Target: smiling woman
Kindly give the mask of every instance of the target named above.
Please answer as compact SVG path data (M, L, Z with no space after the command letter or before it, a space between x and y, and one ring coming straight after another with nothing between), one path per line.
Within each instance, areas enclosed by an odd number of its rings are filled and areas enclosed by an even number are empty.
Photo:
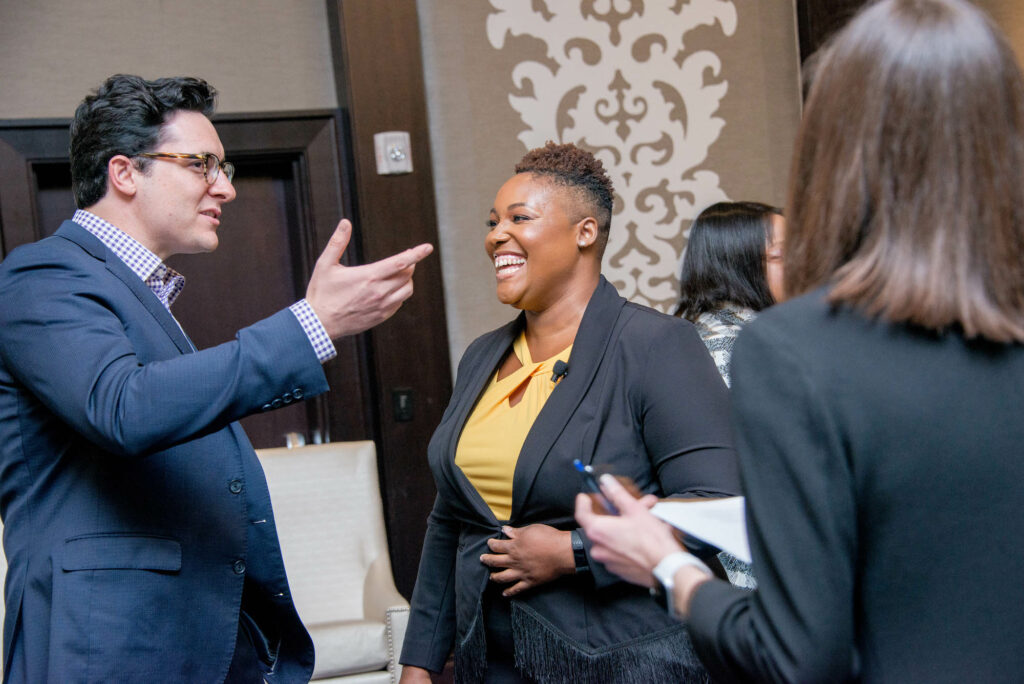
M572 336L600 274L601 257L606 243L612 205L612 187L601 163L588 153L570 145L557 146L552 143L530 153L516 167L516 173L498 192L488 222L490 230L485 242L486 251L495 261L499 300L533 314L546 310L552 305L559 306L561 313L568 314L561 337ZM557 345L557 338L545 341ZM554 320L561 320L561 316L548 316Z
M494 265L498 300L522 311L513 322L474 341L461 361L453 397L427 451L439 494L430 518L403 654L403 682L428 681L428 670L439 671L454 645L457 679L471 681L702 681L706 675L693 653L686 627L673 622L643 590L628 586L589 558L589 542L573 521L573 499L581 484L573 467L574 459L632 479L644 494L718 497L739 492L725 387L692 324L625 301L601 275L601 259L610 229L613 189L600 161L577 146L550 144L527 153L498 192L489 216L485 248Z

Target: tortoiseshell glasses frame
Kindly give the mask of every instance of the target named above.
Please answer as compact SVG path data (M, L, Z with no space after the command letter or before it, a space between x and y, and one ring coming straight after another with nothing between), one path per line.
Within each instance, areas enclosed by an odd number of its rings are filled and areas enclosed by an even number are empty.
M217 155L210 153L194 154L157 152L155 153L139 153L137 157L196 160L202 162L202 171L207 184L213 185L216 181L222 169L229 183L233 180L235 169L233 162L221 161Z

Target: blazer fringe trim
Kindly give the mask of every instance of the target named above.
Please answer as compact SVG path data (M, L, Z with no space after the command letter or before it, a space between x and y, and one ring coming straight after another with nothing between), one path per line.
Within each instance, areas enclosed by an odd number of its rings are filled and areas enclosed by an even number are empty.
M674 626L609 648L593 651L568 639L532 610L514 602L510 606L516 668L527 677L541 684L561 684L568 682L583 684L598 684L648 682L682 682L698 684L710 684L710 678L697 656L687 630L684 625ZM483 616L478 612L473 624L455 651L455 682L483 682L487 666L486 641Z
M477 613L466 635L456 646L454 661L454 679L456 683L469 682L482 682L487 667L486 648L486 639L482 611L482 607L478 605Z

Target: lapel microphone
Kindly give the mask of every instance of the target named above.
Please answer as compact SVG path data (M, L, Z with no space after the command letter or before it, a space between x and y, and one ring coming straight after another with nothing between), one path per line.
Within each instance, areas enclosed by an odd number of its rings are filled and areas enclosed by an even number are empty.
M553 366L553 373L551 378L551 382L556 383L567 375L569 367L567 363L561 360L557 360Z

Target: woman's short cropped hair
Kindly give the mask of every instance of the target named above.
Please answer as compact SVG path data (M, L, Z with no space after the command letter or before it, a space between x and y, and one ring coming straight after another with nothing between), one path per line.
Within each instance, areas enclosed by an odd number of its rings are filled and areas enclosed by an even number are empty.
M761 203L745 201L741 202L719 202L708 207L699 214L691 226L680 275L680 295L675 315L694 321L702 314L730 303L742 307L759 311L775 303L766 278L766 246L772 240L773 216L782 214L781 209Z
M795 150L787 208L788 232L784 261L786 291L795 294L828 284L830 300L890 321L911 323L931 330L959 329L967 338L980 337L995 341L1024 341L1024 83L1012 50L984 13L964 0L881 0L859 13L819 56Z
M586 211L597 220L599 232L598 253L602 253L607 243L614 200L614 189L602 163L589 152L571 143L561 144L548 141L544 146L530 150L515 166L515 173L530 173L545 177L562 186L576 191Z

